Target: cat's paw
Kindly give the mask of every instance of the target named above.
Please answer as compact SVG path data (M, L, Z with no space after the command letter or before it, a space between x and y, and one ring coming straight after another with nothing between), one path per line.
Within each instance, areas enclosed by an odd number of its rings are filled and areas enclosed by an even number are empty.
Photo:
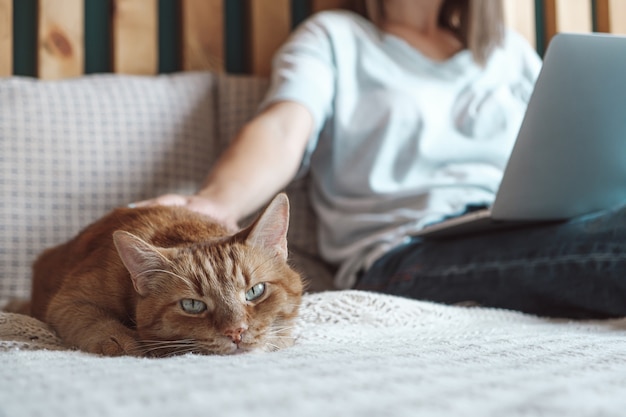
M102 340L95 346L93 350L89 349L94 353L101 354L107 356L121 356L125 355L134 356L140 356L141 353L139 343L133 338L126 335L112 335Z

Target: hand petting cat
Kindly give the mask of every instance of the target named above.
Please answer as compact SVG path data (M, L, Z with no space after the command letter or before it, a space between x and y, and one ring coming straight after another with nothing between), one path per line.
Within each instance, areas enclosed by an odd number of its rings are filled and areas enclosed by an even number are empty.
M158 197L129 204L128 207L133 208L157 206L177 206L184 207L192 211L209 216L219 222L232 232L239 230L237 219L233 218L224 208L210 199L196 194L192 195L170 194L165 194Z

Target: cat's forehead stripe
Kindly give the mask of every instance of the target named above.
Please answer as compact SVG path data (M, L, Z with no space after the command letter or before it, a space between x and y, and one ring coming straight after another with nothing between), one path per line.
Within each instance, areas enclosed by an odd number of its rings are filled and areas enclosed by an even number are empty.
M223 265L224 269L222 278L224 282L229 288L231 291L235 291L237 287L241 287L241 260L238 255L238 252L234 246L229 246L227 255L225 263Z
M215 285L215 279L216 271L214 267L214 262L210 262L214 256L206 246L203 251L194 252L194 265L199 266L201 270L196 271L196 283L198 292L203 296L207 296L210 295L210 288Z
M197 248L193 253L192 264L201 270L195 270L197 278L195 282L198 291L201 295L206 296L219 292L223 289L235 290L233 278L241 275L237 265L238 263L236 253L230 245L223 246L208 245Z
M237 280L237 283L240 288L242 287L246 287L246 277L245 277L240 264L239 263L235 263L235 268L233 277Z

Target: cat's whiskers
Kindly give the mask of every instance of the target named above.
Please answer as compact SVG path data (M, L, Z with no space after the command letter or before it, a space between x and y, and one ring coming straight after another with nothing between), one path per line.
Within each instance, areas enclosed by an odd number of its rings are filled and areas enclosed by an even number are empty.
M188 345L194 343L196 343L196 341L192 339L178 339L174 340L143 340L141 341L142 345L146 346L150 346L169 345L175 343L181 345Z
M186 349L182 349L176 350L165 355L162 356L166 357L172 357L186 354L190 353L201 354L202 350L197 346L193 346L195 347L190 347Z
M195 346L190 346L183 349L179 348L174 349L166 351L163 349L158 349L144 350L140 352L143 356L148 356L162 358L177 356L189 353L201 353L201 349Z
M285 332L289 332L293 330L294 328L294 326L289 326L287 327L273 327L269 329L266 333L266 334L270 335L274 335L281 334Z
M189 346L182 348L174 348L167 350L161 352L163 353L156 355L163 357L168 357L175 356L191 352L201 354L207 354L206 350L201 348L197 346Z
M277 351L281 349L281 347L275 344L268 342L265 343L265 348L269 348L268 351Z
M265 333L266 337L264 344L266 348L270 348L268 350L273 352L281 349L286 346L291 346L296 339L290 332L292 328L290 327L283 327L278 329L270 329Z
M285 340L290 339L292 340L296 338L293 335L289 334L274 334L272 335L267 335L267 340L279 340L283 339Z
M296 338L293 335L289 334L269 334L269 332L266 336L269 338L267 339L292 339L292 340Z
M167 357L201 350L196 340L190 339L179 339L177 340L141 340L141 346L136 349L142 354L147 355L154 354L161 357L163 356Z

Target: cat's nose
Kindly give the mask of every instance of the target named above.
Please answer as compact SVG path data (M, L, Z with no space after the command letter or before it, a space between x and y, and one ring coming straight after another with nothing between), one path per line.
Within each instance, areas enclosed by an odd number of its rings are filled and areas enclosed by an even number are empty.
M231 338L232 341L238 345L241 343L242 335L245 331L246 329L243 327L240 327L236 328L228 329L224 331L224 335L230 338Z

